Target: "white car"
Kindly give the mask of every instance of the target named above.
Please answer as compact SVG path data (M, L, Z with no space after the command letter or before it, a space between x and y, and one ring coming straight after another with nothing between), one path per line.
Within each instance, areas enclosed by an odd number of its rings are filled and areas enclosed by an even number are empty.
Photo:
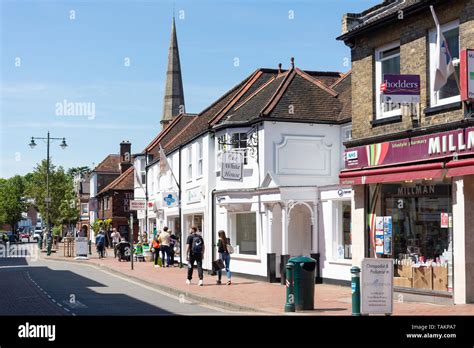
M34 232L33 237L34 241L38 241L38 239L42 238L43 232L41 228L39 227L37 227Z

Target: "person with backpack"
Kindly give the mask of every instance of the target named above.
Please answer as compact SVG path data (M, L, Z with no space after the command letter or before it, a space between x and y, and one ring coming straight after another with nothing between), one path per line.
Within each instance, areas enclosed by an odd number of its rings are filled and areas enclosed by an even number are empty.
M159 233L157 233L154 238L152 242L152 246L154 255L154 266L155 268L159 267L159 263L160 247L161 247L159 241Z
M103 258L104 256L105 236L103 230L100 230L99 233L96 238L96 245L99 256L99 259Z
M159 236L160 248L162 255L162 267L165 267L165 259L166 261L166 267L169 267L170 261L170 253L169 249L170 239L170 235L168 231L168 227L164 226L163 231Z
M186 284L191 284L194 263L197 263L199 282L199 286L203 286L203 273L202 262L205 249L204 244L204 239L196 232L198 231L197 227L193 226L190 231L190 234L187 239L186 254L186 259L188 262L188 270Z
M218 251L220 259L224 262L225 266L227 281L226 285L231 285L231 281L230 260L231 260L230 253L232 252L230 244L230 239L226 237L225 231L221 230L217 233L219 238L217 244ZM219 285L221 284L222 270L218 270L217 273L218 277L217 284Z

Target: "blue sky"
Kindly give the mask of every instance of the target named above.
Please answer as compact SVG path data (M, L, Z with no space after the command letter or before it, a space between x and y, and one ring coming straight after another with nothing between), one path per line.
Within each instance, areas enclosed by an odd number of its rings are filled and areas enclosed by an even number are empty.
M276 67L280 61L286 69L292 55L298 67L309 70L347 71L351 68L344 63L351 59L349 49L341 42L334 40L340 34L342 15L347 12L357 12L380 2L380 0L343 0L227 1L223 0L181 1L148 0L126 1L122 0L68 1L40 0L35 1L1 0L0 77L1 147L0 178L29 172L42 159L46 157L46 144L40 143L33 151L28 145L31 136L44 137L49 129L52 137L66 137L69 147L65 150L60 149L58 141L51 143L51 156L54 164L69 167L98 164L108 153L117 153L122 139L132 142L132 152L140 152L159 131L173 6L175 13L187 112L197 113L259 67ZM95 103L95 117L56 115L56 105L65 101ZM236 57L240 65L235 66Z

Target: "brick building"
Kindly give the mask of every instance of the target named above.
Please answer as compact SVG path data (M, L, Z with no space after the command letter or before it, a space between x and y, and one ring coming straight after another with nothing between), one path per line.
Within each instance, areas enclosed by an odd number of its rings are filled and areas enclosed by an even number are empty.
M131 143L123 141L120 145L120 175L100 190L96 196L97 202L97 215L100 220L108 219L112 219L112 224L111 229L115 227L122 237L128 240L129 236L130 201L134 196L134 169L132 164L131 147ZM134 214L134 240L137 241L138 231L138 223L135 211Z
M387 0L361 13L343 15L343 34L338 38L351 48L352 64L352 139L346 143L345 169L340 174L340 184L353 186L352 219L353 264L360 266L363 257L382 257L393 258L395 263L394 278L395 290L412 294L416 297L454 303L474 302L474 254L468 252L474 247L474 167L474 120L471 103L462 100L455 75L450 76L447 83L437 92L434 87L437 30L430 9L433 5L452 56L457 76L462 68L459 62L463 49L474 48L474 0L433 1L417 0ZM387 104L379 87L389 74L395 75L406 74L418 75L420 83L420 103L409 105ZM379 228L382 221L386 223L385 231Z

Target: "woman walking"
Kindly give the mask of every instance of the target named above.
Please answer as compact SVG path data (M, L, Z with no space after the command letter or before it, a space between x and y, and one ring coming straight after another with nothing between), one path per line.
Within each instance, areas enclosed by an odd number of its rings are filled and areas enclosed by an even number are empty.
M231 278L230 263L231 257L228 249L228 245L230 245L230 239L226 238L225 231L221 230L217 233L219 238L217 243L219 258L224 262L225 266L227 281L226 285L231 285ZM221 284L222 270L217 270L218 277L217 284L219 285Z
M152 242L152 246L154 250L154 267L158 267L160 265L158 265L160 250L160 244L158 238L159 240L159 235L158 232Z

